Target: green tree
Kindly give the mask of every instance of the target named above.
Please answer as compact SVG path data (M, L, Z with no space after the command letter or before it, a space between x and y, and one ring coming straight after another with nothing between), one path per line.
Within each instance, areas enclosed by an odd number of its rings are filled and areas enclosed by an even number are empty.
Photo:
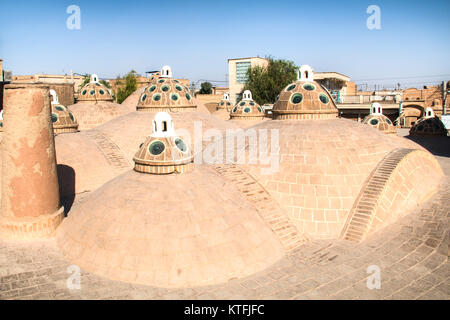
M248 90L252 91L252 97L259 105L267 104L271 104L275 102L276 98L283 89L285 87L290 83L294 82L297 78L297 71L298 67L292 61L280 59L275 59L268 57L269 62L267 66L255 66L248 69L247 74L248 78L244 86L243 91Z
M203 82L202 84L201 82L201 87L199 93L200 94L211 94L212 92L212 84L209 82Z
M137 75L136 71L132 70L124 77L119 76L118 75L116 84L117 84L116 100L119 104L123 102L127 97L137 90Z

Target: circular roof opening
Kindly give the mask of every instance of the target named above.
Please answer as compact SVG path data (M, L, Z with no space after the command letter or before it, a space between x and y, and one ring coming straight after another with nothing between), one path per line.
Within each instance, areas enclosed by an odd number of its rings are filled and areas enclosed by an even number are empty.
M329 103L330 100L329 97L322 93L319 94L319 99L322 103L326 104Z
M155 141L149 145L149 151L152 155L156 155L155 156L160 154L165 150L165 146L163 142L159 141Z
M179 138L176 138L175 140L175 144L179 150L183 152L183 153L187 151L187 147L183 140Z
M298 93L296 93L292 95L290 101L291 99L291 103L296 104L300 104L298 103L302 102L303 98L302 94Z
M286 91L292 91L294 88L295 90L296 84L292 84L290 85L286 88Z
M316 88L313 84L309 83L307 83L303 85L303 87L305 90L312 91L316 89Z

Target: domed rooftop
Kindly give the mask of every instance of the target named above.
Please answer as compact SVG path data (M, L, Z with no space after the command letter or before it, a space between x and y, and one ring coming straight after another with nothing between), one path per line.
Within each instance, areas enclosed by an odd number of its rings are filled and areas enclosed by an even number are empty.
M376 221L381 225L392 221L411 210L439 188L440 180L443 176L442 170L434 157L417 144L407 139L392 135L387 135L355 121L340 118L325 120L269 120L250 127L260 134L275 131L277 135L268 134L267 145L272 154L273 159L270 164L257 163L240 165L241 169L247 172L271 194L286 211L289 218L301 232L312 238L339 238L346 224L351 217L359 196L365 193L366 188L371 188L368 179L375 175L375 185L382 179L389 178L383 190L389 190L389 201L383 202L383 209L386 216ZM375 169L382 165L384 158L388 163L395 163L398 159L391 161L387 158L399 150L414 151L408 156L410 160L402 162L402 157L399 163L381 173L376 173ZM245 148L246 160L251 156L252 144L247 144ZM370 201L381 201L382 192ZM402 170L400 178L395 178L397 170ZM391 175L387 174L388 170L393 170Z
M74 135L60 135L55 138L55 145L58 163L72 168L76 173L76 179L61 176L61 180L72 180L73 185L64 185L61 191L62 195L70 195L74 188L76 193L95 190L106 182L133 168L133 159L141 143L145 142L151 130L156 113L135 111L113 119L106 123L93 129L81 132ZM212 140L197 134L211 130L224 133L228 129L238 128L235 124L228 121L223 121L203 112L194 111L188 112L169 113L177 130L176 134L182 137L188 147L194 152L211 144Z
M113 100L111 92L107 87L99 82L99 78L96 74L92 74L89 83L84 86L81 90L79 95L77 101L81 102L90 103L96 103L100 101L105 101L112 102Z
M243 99L234 106L230 113L231 120L262 120L264 117L264 111L259 104L255 102L252 98L252 94L249 90L245 90L243 94Z
M82 89L77 103L68 107L73 114L79 125L78 130L84 130L91 129L119 116L123 115L132 111L129 107L111 102L113 100L109 90L103 85L98 82L98 78L95 74L91 76L91 82Z
M214 284L228 281L233 278L241 278L265 269L284 256L285 251L277 235L270 229L254 207L246 200L232 184L213 169L205 166L198 166L188 172L180 174L146 174L134 171L129 171L109 182L86 198L82 203L74 207L57 231L57 242L67 259L86 270L112 279L162 287L185 287ZM177 139L170 128L164 132L154 128L153 138ZM169 120L166 115L157 115L163 119Z
M179 81L172 78L172 72L169 66L164 66L161 72L161 75L147 86L143 91L138 101L137 110L139 111L160 112L158 111L174 112L191 111L196 108L191 95L188 88Z
M409 135L412 136L423 137L446 136L448 135L448 132L441 120L437 116L436 117L432 108L429 107L425 109L424 116L416 121L414 125L410 128Z
M58 97L56 92L51 88L50 93L52 97L51 108L52 114L51 116L54 134L67 133L72 133L78 131L78 124L75 119L73 115L69 109L59 103Z
M310 66L302 65L298 72L298 81L288 85L280 94L272 109L273 119L325 119L336 118L338 114L338 110L332 97L326 89L314 80L313 70Z
M387 134L396 134L396 130L391 120L382 113L382 108L380 104L378 103L373 103L371 106L370 110L370 114L364 118L363 123L371 126Z
M217 108L218 109L225 109L229 112L230 112L232 108L232 104L229 93L227 91L223 96Z

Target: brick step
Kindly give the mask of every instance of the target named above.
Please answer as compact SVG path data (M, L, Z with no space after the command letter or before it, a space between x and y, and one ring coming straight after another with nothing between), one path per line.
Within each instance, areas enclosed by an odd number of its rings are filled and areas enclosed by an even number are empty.
M307 238L299 234L297 229L283 212L270 195L260 184L244 171L234 165L228 165L214 166L217 172L234 183L248 201L253 204L261 217L278 237L283 246L288 253L295 249L306 242Z

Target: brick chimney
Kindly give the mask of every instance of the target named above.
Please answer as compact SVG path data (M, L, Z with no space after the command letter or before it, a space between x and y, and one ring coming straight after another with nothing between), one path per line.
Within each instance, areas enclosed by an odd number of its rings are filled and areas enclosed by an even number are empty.
M63 219L63 209L60 205L55 150L51 119L51 98L49 92L49 87L41 84L9 84L4 87L4 113L2 146L1 150L2 156L1 204L0 221L0 238L22 239L47 237L51 235Z

